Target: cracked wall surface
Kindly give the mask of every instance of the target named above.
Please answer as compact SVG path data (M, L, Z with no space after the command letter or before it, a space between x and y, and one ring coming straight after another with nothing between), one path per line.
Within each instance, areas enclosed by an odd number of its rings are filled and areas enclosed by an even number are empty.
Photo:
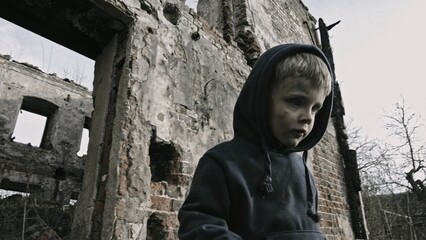
M315 20L300 0L253 1L249 0L200 1L197 14L177 0L105 0L75 1L71 6L67 3L52 0L50 4L25 5L27 1L14 1L13 6L0 9L0 15L43 35L52 36L58 27L69 38L65 39L55 36L56 41L96 60L93 97L93 111L89 147L84 168L84 176L72 226L71 239L177 239L177 212L186 196L193 172L200 157L208 148L233 137L232 122L233 108L239 92L253 64L261 52L278 43L296 42L318 44L318 38L314 29ZM320 209L325 217L321 226L328 239L353 239L346 185L334 127L331 123L324 139L311 153L312 165L321 194ZM58 10L65 13L61 19L62 25L49 23L43 16L55 15ZM30 24L31 20L48 27L36 28ZM30 11L25 19L18 16Z

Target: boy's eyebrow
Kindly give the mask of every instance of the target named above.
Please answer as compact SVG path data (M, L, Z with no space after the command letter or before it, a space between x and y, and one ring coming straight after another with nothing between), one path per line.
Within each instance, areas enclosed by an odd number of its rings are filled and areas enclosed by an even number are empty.
M292 97L296 97L309 99L310 94L308 94L302 91L292 92L290 91L288 94L288 96Z
M309 99L309 94L292 93L288 93L290 94L285 98L298 98L304 101L308 101ZM316 103L316 105L320 105L318 106L322 107L325 100L324 98L324 101Z

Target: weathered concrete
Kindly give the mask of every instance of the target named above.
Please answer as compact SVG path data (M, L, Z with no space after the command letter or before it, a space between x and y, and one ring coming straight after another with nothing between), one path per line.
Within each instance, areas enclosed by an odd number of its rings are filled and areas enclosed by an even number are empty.
M314 30L316 21L301 0L273 0L269 1L247 0L225 0L219 1L199 0L197 8L198 14L208 21L214 27L220 31L224 36L225 40L234 40L244 52L249 65L252 65L258 57L260 53L271 47L281 43L297 43L318 44L318 38Z
M85 120L90 119L92 108L91 93L86 89L76 84L60 79L53 75L46 74L31 66L10 61L0 56L0 120L0 141L1 145L0 158L1 171L0 178L2 188L19 191L27 191L26 185L32 186L30 191L34 191L42 199L54 200L63 203L69 202L70 196L80 191L83 174L83 165L84 157L78 157L77 152L79 151L82 132L85 125ZM13 141L12 137L19 112L21 109L47 117L47 121L42 140L40 146L33 146Z
M50 25L42 16L52 14L57 11L66 12L62 32L79 31L79 37L59 41L96 60L94 86L94 106L93 121L82 190L76 208L71 239L177 239L177 212L187 193L193 171L201 155L210 147L233 136L232 127L232 114L234 105L240 89L253 64L261 52L277 43L298 42L317 44L318 38L313 28L315 21L300 0L277 1L231 0L217 1L200 1L200 5L218 16L203 14L204 19L183 5L182 1L132 0L92 0L88 1L77 1L70 6L59 1L52 7L48 5L37 5L29 19L18 19L22 25L32 27L25 22L35 18L39 24ZM342 162L334 127L331 123L324 139L312 152L312 166L320 189L321 199L321 212L325 216L321 226L329 239L354 239L351 222ZM18 8L3 8L0 13L12 20L32 7L25 8L24 1L19 1ZM90 17L82 18L89 23L80 22L81 16L91 16L92 12L103 18L101 23ZM89 51L74 45L84 45L97 44L97 51ZM118 28L114 24L101 25L105 22L120 23ZM59 26L52 24L52 33ZM87 26L97 30L90 33ZM6 122L6 117L0 118L0 122Z

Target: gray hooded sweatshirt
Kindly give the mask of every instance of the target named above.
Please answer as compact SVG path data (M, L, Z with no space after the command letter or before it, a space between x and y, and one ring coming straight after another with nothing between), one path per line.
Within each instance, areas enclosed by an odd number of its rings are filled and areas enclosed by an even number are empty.
M190 239L208 240L213 239L229 239L320 240L324 239L318 224L320 218L317 212L318 194L314 179L306 165L306 152L318 143L326 130L332 107L333 91L326 98L322 108L316 115L313 130L296 148L282 148L272 134L267 123L267 112L269 101L268 92L270 81L274 76L276 64L290 55L301 52L311 53L319 57L329 66L326 58L319 48L311 45L293 44L284 44L272 48L263 53L257 61L245 83L237 100L234 111L234 139L211 148L200 160L195 173L189 193L178 215L180 224L179 238L183 240Z

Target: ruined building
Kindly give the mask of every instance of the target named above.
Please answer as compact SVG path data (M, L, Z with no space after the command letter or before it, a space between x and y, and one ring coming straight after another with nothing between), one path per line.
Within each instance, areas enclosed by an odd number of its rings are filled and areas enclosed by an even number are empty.
M41 199L55 201L63 204L69 203L70 198L77 199L81 187L84 157L77 156L80 146L81 136L84 128L89 128L92 109L92 102L91 93L85 88L71 82L60 79L54 75L45 74L32 65L26 64L20 64L9 60L8 56L0 56L0 143L1 147L0 154L0 189L34 193ZM42 116L46 119L46 123L40 145L34 146L14 141L13 134L18 115L21 110Z
M57 198L55 191L62 184L73 191L80 186L70 239L177 239L177 211L185 198L197 161L207 148L232 137L232 111L240 89L253 64L261 52L279 43L297 42L315 44L323 48L328 57L332 58L325 25L320 21L320 35L316 28L316 21L301 0L224 0L220 1L200 0L197 12L189 8L180 0L81 0L67 1L59 0L39 1L12 0L1 2L0 17L37 33L96 61L93 83L93 105L87 103L87 93L74 86L30 69L18 69L17 64L2 59L1 73L0 160L2 185L13 182L24 184L18 177L28 171L43 180L29 183L48 197ZM338 91L333 117L323 140L311 153L312 166L320 191L320 211L323 217L321 225L327 239L359 239L366 238L359 192L359 179L356 174L356 157L347 145L343 121L344 111ZM37 148L15 143L10 139L19 109L35 112L48 118L42 144ZM89 152L83 161L75 156L82 128L90 128ZM38 163L36 168L27 166L32 162Z

